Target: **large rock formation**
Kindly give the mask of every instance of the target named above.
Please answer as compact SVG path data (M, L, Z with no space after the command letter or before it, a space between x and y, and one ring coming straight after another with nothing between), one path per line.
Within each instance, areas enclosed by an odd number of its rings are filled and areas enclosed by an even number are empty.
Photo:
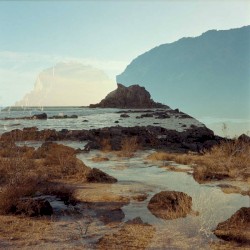
M147 88L153 98L172 107L177 107L195 117L214 116L219 118L223 117L234 118L250 118L250 100L249 96L250 86L250 76L249 72L250 62L250 26L228 30L214 30L208 31L197 37L188 37L169 44L163 44L148 51L134 59L120 75L118 75L116 80L126 86L136 83Z
M126 87L121 84L117 83L117 89L108 94L100 103L96 104L91 104L90 107L93 108L99 107L102 108L164 108L168 106L158 103L154 102L151 98L150 93L143 87L138 86L140 85L133 85L129 87Z

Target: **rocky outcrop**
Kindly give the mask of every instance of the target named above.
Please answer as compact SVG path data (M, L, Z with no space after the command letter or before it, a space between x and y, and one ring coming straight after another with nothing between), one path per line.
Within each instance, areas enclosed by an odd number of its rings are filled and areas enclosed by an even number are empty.
M140 85L134 85L127 87L123 86L123 85L118 83L117 85L117 89L108 94L100 103L96 104L92 104L88 107L93 108L98 108L96 107L103 108L165 108L168 106L158 103L154 102L151 98L150 93L143 87L138 86Z
M220 238L229 241L235 241L240 243L244 243L250 245L250 208L244 207L240 209L227 220L218 224L218 225L214 231L215 235Z
M48 118L46 113L41 113L43 114L36 114L32 116L24 117L14 117L16 118L11 117L7 117L2 120L46 120Z
M192 198L186 194L182 192L172 191L162 191L162 192L155 194L150 200L148 205L148 209L157 217L158 217L169 220L170 219L175 219L181 217L185 217L191 212L192 208Z
M86 177L87 182L94 183L113 183L117 182L117 179L111 176L96 168L94 168L90 170Z
M250 137L248 135L244 134L243 134L239 136L238 139L238 140L246 143L250 143Z
M139 126L131 127L123 127L118 126L114 127L110 127L88 130L70 130L64 129L59 131L48 129L39 131L37 128L33 127L20 130L18 129L2 134L1 141L39 141L43 140L48 141L73 140L80 141L89 141L84 150L88 151L92 149L101 149L103 140L108 140L112 150L120 150L122 142L127 138L132 137L136 137L137 141L141 148L146 148L165 149L171 151L185 152L190 151L198 152L210 148L222 139L219 137L215 136L213 132L205 127L194 127L182 132L167 129L155 126L147 126L143 127Z

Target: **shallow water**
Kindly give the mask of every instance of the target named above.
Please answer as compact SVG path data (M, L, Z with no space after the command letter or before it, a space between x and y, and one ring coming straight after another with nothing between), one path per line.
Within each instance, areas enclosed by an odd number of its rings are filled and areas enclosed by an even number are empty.
M87 154L79 154L78 158L82 160L85 164L91 167L96 167L113 176L118 179L118 184L128 188L124 189L117 189L115 184L111 186L112 192L132 197L138 194L149 194L148 198L142 202L131 200L130 204L123 206L122 209L125 214L124 222L139 216L142 220L156 227L156 235L149 248L161 248L167 244L177 248L183 246L179 246L180 241L190 247L194 244L198 247L194 249L203 249L208 248L211 241L216 240L216 236L211 232L219 223L227 219L240 208L249 206L249 197L238 194L226 194L222 192L220 188L216 186L219 182L209 185L202 185L197 183L190 174L183 172L174 172L161 168L154 163L148 162L144 158L153 151L143 151L136 153L135 157L131 158L124 158L118 157L114 154L104 154L111 160L102 162L93 162L91 159L96 156L102 156L101 151L93 151ZM181 191L191 196L193 203L192 210L199 213L196 215L189 215L185 218L181 218L172 220L166 220L155 217L147 208L148 201L154 194L166 190L170 190Z

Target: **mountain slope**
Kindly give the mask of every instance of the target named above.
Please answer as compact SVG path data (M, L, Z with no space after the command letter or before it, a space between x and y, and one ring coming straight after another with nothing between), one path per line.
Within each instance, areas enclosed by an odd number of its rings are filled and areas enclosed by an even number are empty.
M205 116L236 118L250 118L250 26L240 28L220 31L213 30L203 33L201 36L193 38L183 38L173 43L161 45L139 56L128 65L124 72L117 76L117 81L127 86L134 84L139 84L147 88L155 100L168 104L173 107L178 107L196 117Z

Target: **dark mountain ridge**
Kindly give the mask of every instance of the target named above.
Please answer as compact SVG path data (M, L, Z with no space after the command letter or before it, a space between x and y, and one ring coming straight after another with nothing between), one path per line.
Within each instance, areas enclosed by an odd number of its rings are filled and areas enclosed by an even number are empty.
M146 87L154 98L173 107L177 107L190 114L197 117L206 116L236 118L250 118L250 26L246 26L241 28L220 31L214 30L207 31L198 37L190 38L183 38L173 43L160 45L139 56L128 65L124 72L117 76L117 82L120 82L126 86L136 83Z

